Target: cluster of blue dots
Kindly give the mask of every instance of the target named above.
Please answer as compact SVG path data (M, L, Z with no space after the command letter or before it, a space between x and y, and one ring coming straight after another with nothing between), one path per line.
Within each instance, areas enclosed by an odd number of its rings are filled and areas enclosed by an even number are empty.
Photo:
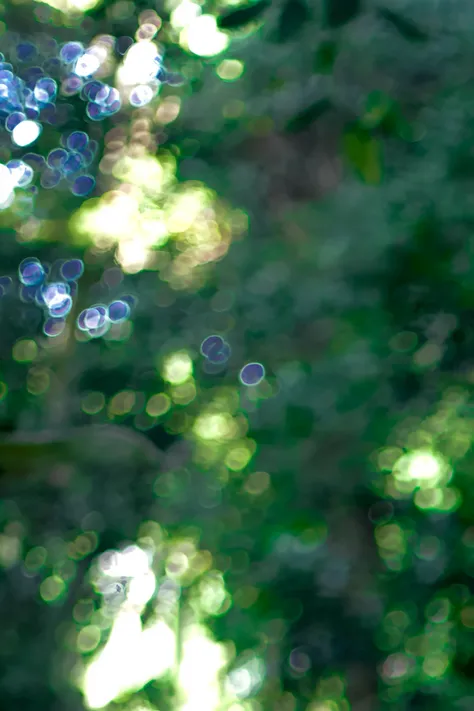
M210 335L201 344L200 350L207 362L217 366L223 365L229 360L231 353L231 349L228 343L219 335ZM262 364L256 362L246 364L241 370L239 374L239 379L242 384L249 387L258 385L265 377L265 369Z
M73 298L77 292L77 281L82 275L84 268L82 260L74 259L61 263L57 280L50 280L51 269L35 258L26 258L20 264L18 270L18 276L21 283L19 296L24 303L32 302L44 310L45 317L43 328L45 335L52 337L60 335L65 328L66 318L73 305Z
M87 134L82 131L75 131L66 136L61 137L61 146L50 151L45 160L40 154L30 153L23 156L23 160L36 170L41 173L40 183L43 188L48 189L56 187L61 181L65 181L72 193L77 196L86 196L92 191L95 185L95 178L90 174L86 172L93 161L97 152L98 145L96 141L90 140Z
M100 81L91 79L101 64L93 53L85 49L81 42L69 42L63 45L59 53L59 58L67 73L62 83L62 92L69 96L79 94L81 99L87 102L86 113L90 120L99 121L109 117L118 112L121 107L121 99L118 90Z
M58 86L54 80L46 76L41 68L30 68L24 80L13 72L13 66L5 61L4 55L0 53L0 115L5 129L12 134L19 124L25 121L36 121L42 111L54 106ZM35 138L39 135L40 128L39 124L34 132Z
M86 103L86 115L92 122L102 121L118 112L123 104L118 89L94 78L102 63L95 49L73 41L59 45L52 37L45 43L44 39L37 45L27 40L9 44L9 51L19 65L16 71L0 52L0 129L10 134L13 145L21 148L32 145L39 137L45 125L64 126L69 120L74 108L66 100L75 94ZM8 165L14 178L12 187L26 188L25 199L29 205L37 191L37 186L26 187L35 178L31 170L40 172L40 186L49 190L62 182L74 195L84 197L94 189L95 183L91 166L96 156L98 145L83 132L75 131L61 140L61 146L52 150L46 158L35 153L23 155L22 160L11 161ZM128 98L132 106L139 107L149 103L156 94L160 85L166 83L176 87L184 82L181 76L166 69L163 64L163 56L158 52L152 64L150 83L134 87ZM114 49L119 54L125 54L135 42L131 37L120 37L115 40ZM5 200L0 206L0 210L10 205L12 200Z
M57 337L64 331L66 319L72 308L74 298L78 290L78 281L84 272L84 262L78 258L57 263L52 267L42 263L35 257L23 259L19 266L18 275L20 283L19 296L24 303L34 303L44 311L43 333L50 337ZM107 305L97 304L83 310L77 318L76 324L79 330L85 332L92 338L98 338L106 334L112 325L122 323L128 319L135 302L134 296L127 295L112 301ZM12 283L11 277L0 277L0 297L10 291Z
M79 315L76 322L77 328L82 331L87 333L91 338L98 338L106 334L112 325L125 322L129 317L135 301L132 296L122 296L121 298L113 301L107 305L101 304L94 305L83 310Z

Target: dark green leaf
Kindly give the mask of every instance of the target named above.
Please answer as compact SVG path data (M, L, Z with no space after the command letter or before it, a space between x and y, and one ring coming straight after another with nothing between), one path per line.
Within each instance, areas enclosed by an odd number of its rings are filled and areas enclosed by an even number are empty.
M311 408L294 406L288 406L286 416L288 430L291 436L299 438L306 438L310 437L313 429L314 421L314 413Z
M393 109L393 100L388 95L378 91L374 91L369 94L366 101L365 111L362 118L362 122L365 128L370 129L377 127L384 121Z
M336 28L342 26L353 19L359 13L361 6L361 0L324 0L324 4L325 26L332 28Z
M276 34L276 40L279 42L284 42L292 38L297 34L304 24L310 18L310 13L307 5L304 0L287 0L280 16L278 27Z
M425 41L428 39L428 35L411 20L402 16L400 14L384 8L379 8L378 13L379 17L391 24L405 39L412 41Z
M332 41L324 41L317 48L314 58L314 71L317 73L324 73L322 74L330 73L333 67L337 55L338 49L336 43Z
M269 0L260 0L260 1L227 13L217 18L217 24L222 29L237 29L246 25L253 21L259 19L262 14L270 5Z
M380 183L382 179L382 148L381 143L368 132L357 127L346 133L344 140L344 154L361 179L366 183L375 185Z
M332 107L330 100L326 98L317 101L296 115L287 124L285 129L289 132L297 132L302 131L318 119Z

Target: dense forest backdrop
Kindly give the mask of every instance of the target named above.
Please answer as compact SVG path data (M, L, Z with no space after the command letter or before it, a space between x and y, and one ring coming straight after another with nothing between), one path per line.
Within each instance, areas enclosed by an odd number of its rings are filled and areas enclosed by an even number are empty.
M0 711L172 711L471 711L474 707L474 498L473 493L474 255L474 6L470 0L258 0L253 3L236 0L5 0L0 15Z

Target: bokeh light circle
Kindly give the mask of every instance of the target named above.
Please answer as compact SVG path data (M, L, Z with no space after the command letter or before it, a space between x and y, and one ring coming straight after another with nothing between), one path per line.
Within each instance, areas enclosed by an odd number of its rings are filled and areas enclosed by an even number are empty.
M259 363L248 363L240 370L239 378L242 384L246 386L256 386L264 379L265 375L265 369L263 365Z
M65 262L61 265L60 269L60 273L61 277L66 281L70 282L74 281L82 276L84 269L84 264L82 260L78 259L73 259Z
M116 300L111 303L108 308L108 316L109 320L113 323L118 323L123 321L127 319L130 313L130 307L125 301L121 300Z
M49 337L56 337L60 335L64 331L65 325L65 320L62 318L53 318L49 317L45 322L43 326L43 333Z
M45 272L39 260L35 258L25 258L20 264L18 270L19 279L24 286L33 286L41 284L45 277Z
M72 185L71 190L72 193L77 196L85 196L89 194L93 189L95 185L95 181L92 175L81 175L75 179Z
M31 144L38 138L42 130L42 128L40 124L32 120L24 120L17 124L12 131L12 141L18 146L23 147Z

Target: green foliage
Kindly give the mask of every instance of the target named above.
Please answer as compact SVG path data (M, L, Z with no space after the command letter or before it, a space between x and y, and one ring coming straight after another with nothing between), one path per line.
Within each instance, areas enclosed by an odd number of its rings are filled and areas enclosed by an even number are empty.
M329 99L321 99L312 104L295 116L287 123L286 130L289 132L298 132L304 130L310 126L332 108L332 105Z
M348 1L283 2L204 3L186 12L214 16L230 43L214 55L200 57L197 39L173 17L174 4L156 8L163 23L156 37L172 67L185 78L182 86L162 86L155 101L143 109L126 107L106 124L86 121L81 100L74 96L66 126L47 125L36 148L43 156L60 141L62 132L82 127L100 143L96 194L85 202L65 191L40 190L32 213L19 213L17 203L0 212L0 273L14 277L14 287L0 300L0 654L2 711L86 708L82 671L113 645L114 634L128 614L149 631L157 619L169 625L178 647L170 668L112 696L115 686L173 645L158 638L143 652L134 631L119 640L109 668L100 669L98 690L112 689L110 704L119 711L179 711L186 702L186 680L202 684L191 706L213 711L274 709L278 711L459 711L472 706L474 603L473 390L472 151L471 22L474 6L466 0L455 13L449 0L432 7L407 2L388 8ZM85 260L76 309L128 292L138 299L128 324L99 340L78 333L72 313L63 339L46 339L38 307L18 297L17 266L31 255L50 265L71 257ZM89 42L102 34L134 38L144 4L103 3L81 16L29 2L6 5L2 52L23 33ZM146 551L155 587L142 606L143 581L105 593L98 572L107 555L135 545ZM205 687L217 650L186 643L195 621L226 648L226 662ZM200 353L201 342L210 334L221 334L233 351L223 369L213 369ZM260 385L248 389L238 381L242 365L263 362L267 375ZM2 131L0 162L18 156ZM224 691L251 678L253 685L225 700ZM215 706L208 689L220 690ZM138 261L150 246L149 262Z
M381 18L389 24L406 40L416 42L423 42L429 39L426 32L410 19L394 11L384 8L379 8L378 13Z
M248 5L228 12L218 16L217 21L220 28L224 30L235 30L261 19L265 11L269 8L270 4L269 0L259 0L256 2Z
M328 74L331 73L335 61L337 56L338 50L337 44L333 41L328 40L320 43L314 55L314 71L318 73Z
M275 38L277 42L284 42L290 40L297 35L307 21L310 19L311 15L307 4L305 0L286 0L281 11Z
M345 133L344 140L344 153L349 162L356 171L363 181L369 184L376 185L382 181L383 174L382 161L382 147L380 142L369 132L357 126Z
M361 9L361 0L324 0L324 17L325 25L329 28L337 28L341 27L355 18L359 13Z

